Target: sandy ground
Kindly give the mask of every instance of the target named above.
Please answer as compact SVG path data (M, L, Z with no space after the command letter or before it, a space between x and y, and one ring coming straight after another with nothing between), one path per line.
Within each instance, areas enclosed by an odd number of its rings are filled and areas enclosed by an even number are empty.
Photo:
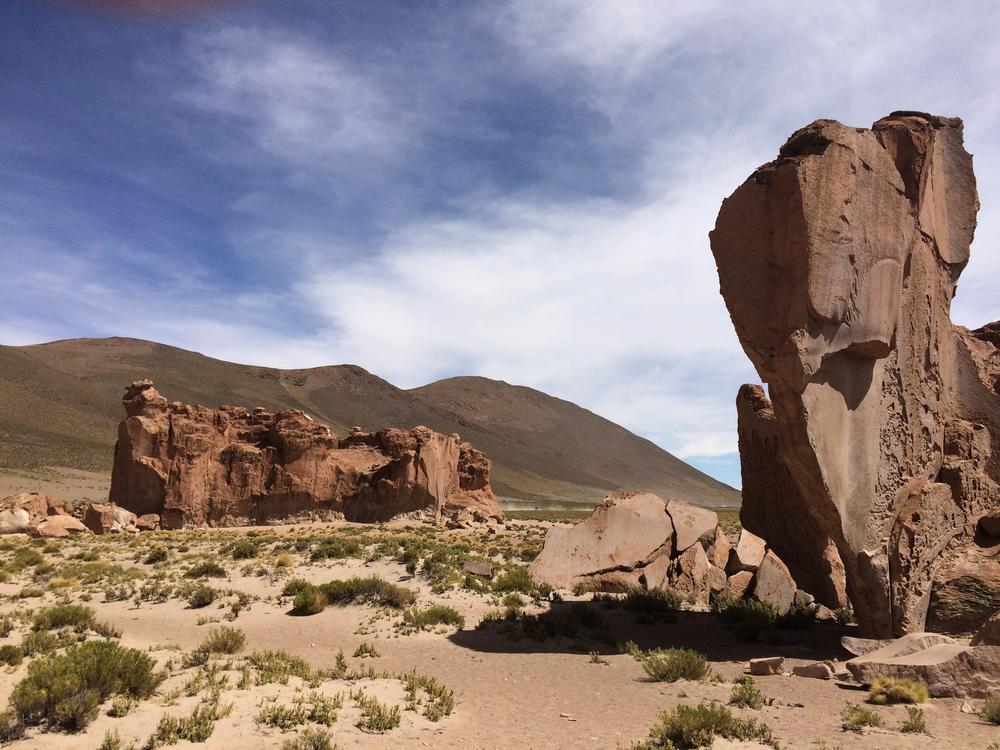
M0 498L23 492L34 492L52 495L74 503L99 502L107 502L110 485L110 472L97 472L61 467L47 467L39 470L0 468Z
M240 573L243 563L214 556L230 569L230 579L210 583L261 597L231 623L223 622L223 608L190 609L182 600L136 606L133 601L103 603L99 593L88 602L101 618L122 630L121 644L150 650L161 664L197 647L214 623L197 624L208 618L243 629L247 637L246 651L280 648L306 659L314 668L332 668L341 649L352 667L418 672L436 677L456 693L456 711L436 723L404 709L400 727L382 735L364 733L354 725L360 710L348 699L330 731L340 748L615 748L643 738L662 711L681 704L728 700L731 685L711 682L652 683L634 658L619 653L615 644L633 639L643 646L686 646L708 654L713 670L729 680L743 672L751 656L784 655L789 666L821 658L848 657L838 646L843 629L832 623L784 633L782 646L739 642L713 614L684 612L675 624L637 624L629 613L594 603L611 621L611 643L590 643L607 663L596 663L569 640L512 640L494 628L475 630L474 625L497 603L494 597L459 589L434 596L421 576L411 577L396 561L352 559L311 564L301 555L289 576L320 582L357 575L376 575L419 591L419 604L441 603L453 606L465 616L466 628L403 635L394 626L399 614L366 606L332 606L313 616L290 616L288 601L278 599L284 579ZM931 735L920 736L882 730L861 735L842 732L839 714L847 702L863 703L865 694L853 686L811 679L776 676L756 679L773 704L756 711L733 709L740 716L759 718L772 727L784 748L985 748L1000 739L1000 729L959 710L961 701L935 700L924 708ZM194 669L173 674L156 695L120 719L103 712L80 734L33 732L14 747L96 749L107 729L117 729L125 746L134 739L141 747L164 713L187 715L199 699L181 694L171 706L165 696L191 679ZM258 725L254 720L263 701L274 696L287 703L297 691L297 681L236 690L237 668L220 702L233 705L231 715L219 721L205 748L275 748L296 734ZM110 544L98 538L65 542L65 553L94 546L103 558L129 564L155 542L153 537L139 537L129 549L123 539ZM389 703L403 704L403 686L396 680L331 681L318 688L329 696L359 688ZM19 578L0 586L3 614L15 613L56 601L51 591L42 599L11 599L26 583ZM13 685L27 673L24 665L0 674L0 701L6 702ZM191 537L191 552L216 550L226 531ZM904 707L874 707L895 728L906 716ZM374 659L352 658L355 648L366 640L382 654ZM82 587L70 590L71 600L86 596ZM186 564L176 560L157 569L183 568ZM179 537L191 531L155 536L156 540ZM17 642L23 632L14 631L6 642ZM715 747L739 747L719 741ZM149 574L152 567L136 564Z

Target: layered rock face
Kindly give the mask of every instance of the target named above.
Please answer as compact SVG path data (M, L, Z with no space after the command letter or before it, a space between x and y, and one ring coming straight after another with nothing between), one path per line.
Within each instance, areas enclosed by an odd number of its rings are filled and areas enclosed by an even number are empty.
M252 413L241 407L224 406L217 409L166 401L147 379L130 385L123 400L127 416L119 425L110 495L111 501L140 515L159 514L162 528L209 525L239 525L298 520L343 518L364 522L384 520L405 512L428 510L439 516L468 511L485 519L502 516L489 483L490 464L483 454L454 435L447 436L419 426L411 430L389 429L367 434L356 429L342 441L298 410L271 414L258 407Z
M724 202L711 238L722 292L741 343L769 389L770 402L759 386L744 386L738 398L740 447L743 470L743 524L768 540L801 583L831 607L852 602L864 632L881 637L924 630L925 624L948 631L973 630L1000 606L1000 539L976 527L1000 505L1000 357L996 324L973 332L951 326L949 311L959 275L967 263L979 206L971 157L963 147L961 120L898 111L865 130L822 119L793 134L774 161L760 168Z

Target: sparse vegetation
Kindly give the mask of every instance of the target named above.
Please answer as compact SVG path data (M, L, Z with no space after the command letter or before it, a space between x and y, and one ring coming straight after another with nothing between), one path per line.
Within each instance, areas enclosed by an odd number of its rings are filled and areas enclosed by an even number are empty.
M929 698L929 693L926 684L919 680L899 677L879 677L870 685L868 702L879 705L897 704L901 703L912 704L925 703Z
M700 704L696 706L678 706L675 710L661 714L659 721L650 731L648 739L632 746L632 750L682 750L711 747L716 737L733 740L754 741L769 745L774 748L780 747L771 730L767 725L752 719L746 720L736 717L725 706Z
M631 642L625 648L643 667L649 676L654 680L662 682L673 682L681 679L700 680L709 676L710 669L706 656L698 651L683 648L655 649L644 651Z
M981 717L986 721L992 724L1000 725L1000 696L988 696L984 702L981 711Z
M923 710L915 706L906 706L907 714L907 718L900 724L900 731L904 733L917 733L924 734L928 733L925 716Z
M765 698L763 693L757 686L752 677L748 675L740 675L734 681L734 685L731 692L729 704L738 707L759 710L765 703Z
M401 714L399 706L389 706L368 695L361 691L356 691L351 696L363 710L356 725L365 732L384 733L399 726L401 719Z
M885 720L872 709L858 704L851 703L847 703L841 714L842 724L843 731L861 732L867 727L885 728Z
M333 744L331 735L328 731L318 728L310 727L305 729L293 740L286 740L282 746L282 750L338 750L339 746Z
M422 609L412 608L403 611L403 623L413 629L422 630L440 625L446 625L455 627L459 629L463 628L465 624L465 618L453 607L442 605L432 605Z
M227 576L226 570L220 565L212 561L205 561L193 566L185 572L184 577L193 579L209 577L219 578L223 578Z
M70 646L65 653L41 657L29 665L27 677L17 684L11 696L10 703L20 721L27 725L47 724L52 728L74 731L81 729L95 716L99 705L112 695L127 695L137 699L149 697L163 679L162 675L155 672L152 659L142 651L122 647L111 641L101 640Z

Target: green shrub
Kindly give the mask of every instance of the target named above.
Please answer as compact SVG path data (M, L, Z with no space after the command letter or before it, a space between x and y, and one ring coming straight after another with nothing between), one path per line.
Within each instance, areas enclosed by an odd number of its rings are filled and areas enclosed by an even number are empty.
M84 632L91 628L94 623L94 611L86 606L71 604L58 604L39 610L33 617L32 627L33 631L47 631L66 627L70 627L79 632Z
M248 539L243 539L232 544L229 550L232 557L237 560L242 560L255 558L259 553L258 545Z
M734 686L732 689L729 704L735 706L757 710L763 707L765 701L765 697L756 684L752 677L748 675L741 675L734 680Z
M506 593L513 592L528 595L533 595L537 588L529 575L527 567L521 566L516 566L510 568L497 576L491 581L491 586L494 592L499 593Z
M348 538L329 538L320 542L312 551L310 557L311 561L315 562L327 559L341 559L361 556L363 550L360 544L357 540Z
M402 677L405 685L407 698L407 709L415 711L420 703L424 704L424 716L433 722L451 714L455 706L454 692L432 677L418 674L414 671Z
M329 603L338 605L355 604L367 604L375 606L386 606L398 609L402 609L413 604L416 599L416 594L413 590L393 584L375 575L365 578L356 577L344 580L334 580L319 587Z
M330 732L322 729L309 727L305 729L293 740L286 740L283 744L281 750L338 750L338 746L332 743Z
M717 611L723 620L731 624L738 639L752 641L757 640L762 633L773 625L779 617L777 608L770 604L754 598L744 598L739 600L723 599L718 600Z
M1000 696L990 696L985 699L981 712L981 715L984 720L990 723L1000 725Z
M383 733L399 726L401 719L401 714L399 706L388 706L380 702L375 698L360 691L352 696L363 710L357 724L364 732Z
M356 658L376 658L380 656L380 654L377 649L373 644L366 642L362 642L355 651L353 655Z
M39 631L26 634L20 647L26 656L49 653L57 649L61 644L59 637L53 633L46 631Z
M120 735L116 729L108 729L105 733L101 743L98 748L98 750L121 750L122 742Z
M886 726L885 722L873 709L853 703L847 703L841 714L842 724L843 731L849 731L860 732L866 727L872 727L883 728Z
M771 729L767 725L754 720L744 720L735 716L725 706L700 704L694 707L680 705L673 711L661 714L657 725L652 728L646 741L633 745L633 750L682 750L711 747L716 737L733 740L755 741L778 749L778 744Z
M151 550L145 559L145 563L149 565L153 565L167 561L168 555L166 550L162 548L156 548Z
M622 601L622 606L642 619L649 621L672 621L676 619L676 611L681 609L683 604L682 596L676 591L672 589L656 589L648 590L636 587L628 590Z
M306 711L302 702L291 705L282 705L275 703L268 703L261 708L255 720L259 724L274 727L284 732L306 723Z
M16 667L20 665L24 657L24 653L21 647L10 645L0 646L0 664Z
M326 597L322 591L311 584L307 584L305 588L300 588L294 596L292 604L292 610L293 614L305 616L318 614L324 610L328 603Z
M302 591L316 587L304 579L298 578L287 581L282 591L282 597L293 597Z
M143 651L121 647L112 641L88 641L69 647L64 654L53 654L40 658L29 665L28 676L15 686L10 699L11 706L23 724L34 725L46 722L50 727L71 730L81 730L94 716L100 703L112 695L121 694L137 698L149 697L164 677L154 671L154 661Z
M852 609L848 607L840 607L834 610L834 615L837 621L840 625L845 626L853 623L855 620L854 614Z
M0 714L0 743L6 743L15 741L22 738L24 734L24 726L16 716L11 711L2 711Z
M697 680L704 679L710 671L706 655L691 649L677 648L661 649L657 648L649 651L636 650L633 655L642 665L649 676L656 681L665 682L673 682L680 679Z
M923 710L915 706L906 706L908 717L900 724L900 731L904 733L917 733L924 734L928 733L925 716Z
M794 630L800 630L807 629L815 623L819 608L815 605L793 605L787 612L777 617L775 621L776 626L780 628Z
M198 648L211 654L225 654L229 655L236 654L243 650L246 643L246 637L244 632L237 628L226 626L222 626L212 629Z
M926 684L919 680L906 678L879 677L871 685L869 691L869 702L879 705L895 704L902 703L910 704L925 703L929 698L929 693Z
M188 605L193 609L203 608L213 603L216 597L216 590L209 586L204 584L199 584L188 591L186 598Z
M185 578L199 578L210 577L223 578L227 576L226 570L218 564L212 561L206 561L192 567L184 573Z
M310 666L302 659L291 655L284 651L274 651L268 650L253 652L247 658L248 664L258 671L258 684L280 683L285 684L291 676L295 676L308 682L314 680L316 675Z
M404 624L416 629L421 630L443 624L453 626L460 629L464 627L465 623L464 617L453 607L442 605L432 605L423 609L411 608L404 611L403 618Z

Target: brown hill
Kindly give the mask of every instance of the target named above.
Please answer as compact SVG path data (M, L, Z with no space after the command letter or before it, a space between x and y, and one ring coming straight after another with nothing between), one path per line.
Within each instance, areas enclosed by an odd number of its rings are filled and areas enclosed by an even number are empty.
M131 338L68 340L23 347L0 346L0 467L19 469L58 466L110 472L116 423L123 417L119 398L126 383L149 376L168 399L213 405L228 404L302 409L343 436L352 424L367 429L424 425L443 433L457 432L494 460L494 488L502 497L592 504L614 489L646 490L704 505L737 505L738 493L629 431L578 406L531 389L478 377L449 378L408 392L354 365L285 370L226 362L170 346Z

